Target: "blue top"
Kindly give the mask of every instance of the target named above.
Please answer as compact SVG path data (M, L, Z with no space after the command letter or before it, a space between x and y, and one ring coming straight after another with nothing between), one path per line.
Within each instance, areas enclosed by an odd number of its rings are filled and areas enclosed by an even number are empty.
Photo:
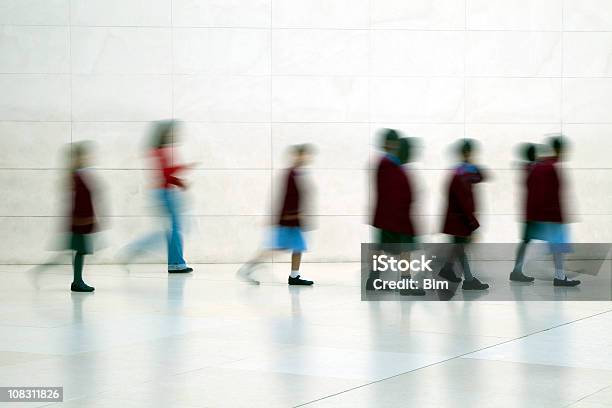
M401 165L400 159L396 157L396 156L389 153L386 153L385 156L386 157L395 164L397 165Z
M473 165L475 164L468 163L462 162L464 163L459 164L457 168L457 171L461 174L476 174L479 172L477 166Z

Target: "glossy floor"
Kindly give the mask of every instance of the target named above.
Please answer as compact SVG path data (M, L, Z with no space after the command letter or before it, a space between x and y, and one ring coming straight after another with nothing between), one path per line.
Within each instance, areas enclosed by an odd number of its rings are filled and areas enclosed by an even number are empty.
M288 264L276 264L258 272L263 283L257 287L234 280L237 265L198 265L191 276L168 276L161 265L138 265L127 271L118 266L87 266L86 280L98 289L92 294L71 294L67 289L71 280L69 266L57 266L40 273L28 272L29 266L0 266L0 386L63 385L64 403L50 406L83 407L289 407L302 405L316 407L612 407L612 302L360 302L359 264L305 264L302 274L317 281L315 287L288 287L285 282ZM44 403L18 403L18 407L48 406Z

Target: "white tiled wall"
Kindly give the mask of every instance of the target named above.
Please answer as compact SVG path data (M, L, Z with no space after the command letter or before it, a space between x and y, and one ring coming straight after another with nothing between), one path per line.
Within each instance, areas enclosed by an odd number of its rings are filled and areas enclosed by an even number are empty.
M44 262L63 224L64 145L74 140L97 140L97 175L103 196L99 211L103 222L105 247L93 259L97 262L112 262L119 248L156 224L150 194L151 163L142 154L150 120L175 117L184 121L182 159L197 162L187 197L187 258L194 262L239 262L250 256L264 239L273 217L288 145L300 142L316 143L319 151L310 171L313 187L311 250L305 261L357 260L360 242L367 240L371 168L376 159L372 136L379 127L395 127L424 141L415 173L420 198L416 213L423 233L438 232L450 143L465 135L481 140L480 161L490 169L491 180L479 190L483 226L479 238L486 241L515 241L520 208L515 146L522 141L540 141L542 134L562 131L574 142L566 176L573 184L570 206L576 241L612 241L612 25L612 2L603 0L0 0L0 226L3 240L0 263Z

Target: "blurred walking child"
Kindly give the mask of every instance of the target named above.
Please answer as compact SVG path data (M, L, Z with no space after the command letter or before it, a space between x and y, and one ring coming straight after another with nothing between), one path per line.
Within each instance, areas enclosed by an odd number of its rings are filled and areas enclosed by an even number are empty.
M524 163L525 179L524 177L525 187L525 217L523 231L523 235L520 243L517 249L516 260L513 270L508 278L512 281L519 282L533 282L534 278L523 273L523 265L527 247L529 243L533 238L533 231L535 227L534 222L529 220L534 207L537 203L535 201L536 193L534 190L536 187L532 173L537 164L537 149L534 144L529 143L522 146L522 151Z
M262 262L271 252L287 250L291 252L291 269L288 279L288 285L313 285L313 281L302 279L299 272L303 253L307 248L304 236L304 225L303 212L307 194L302 178L304 177L302 168L310 162L314 149L311 145L303 144L291 147L292 165L286 172L284 193L277 222L272 231L271 241L267 248L240 268L237 275L241 279L253 283L260 283L251 276L256 266Z
M168 273L191 273L193 269L188 267L183 255L183 244L181 212L181 199L180 190L184 190L188 187L181 178L176 175L190 168L194 165L182 165L173 163L173 148L178 139L177 128L177 122L173 120L157 122L157 143L152 153L158 160L160 175L160 183L158 193L169 222L169 228L167 232Z
M376 174L376 203L372 225L377 229L376 243L383 245L381 253L391 248L388 244L393 244L393 251L403 259L409 259L411 251L417 243L416 233L411 217L414 194L409 175L403 166L413 159L413 139L400 138L397 131L393 129L384 129L381 133L381 144L385 154L381 157ZM375 290L374 281L380 278L380 272L370 271L366 284L366 290ZM425 295L423 288L400 289L400 295ZM402 278L409 279L410 275L407 271Z
M579 285L581 280L572 280L567 278L563 265L564 261L564 253L571 252L571 246L569 242L569 234L565 219L564 208L562 197L564 189L564 185L559 163L563 160L566 149L566 142L562 136L555 136L548 141L553 152L552 156L544 158L535 164L529 176L528 187L529 193L526 219L528 228L525 233L524 243L532 239L548 241L554 264L554 273L553 286L559 286L570 287ZM524 252L516 259L515 271L521 270L524 257Z
M450 254L440 272L439 276L451 282L459 283L463 280L454 273L454 262L459 261L462 267L464 279L462 286L462 290L486 290L490 285L481 282L472 275L465 248L470 242L473 233L480 225L475 215L476 206L473 191L473 185L482 182L485 178L481 169L472 162L473 152L475 148L475 141L468 139L463 139L459 145L458 151L461 161L454 169L449 183L447 197L447 209L442 233L451 235L452 246Z
M182 214L182 191L188 189L185 181L179 177L180 173L195 166L195 164L176 164L175 146L178 141L178 127L179 123L173 120L154 121L151 139L150 154L157 168L154 193L165 220L164 231L167 248L167 267L168 273L189 273L194 270L186 264L183 253ZM119 257L120 262L124 264L130 263L137 257L156 248L161 239L159 232L153 232L127 245L123 248Z
M87 142L79 142L71 144L71 192L70 237L69 248L74 251L73 264L73 281L70 289L75 292L94 292L94 287L87 285L83 279L84 256L93 253L93 248L91 234L97 231L97 222L92 195L91 181L87 173L90 164L91 144Z

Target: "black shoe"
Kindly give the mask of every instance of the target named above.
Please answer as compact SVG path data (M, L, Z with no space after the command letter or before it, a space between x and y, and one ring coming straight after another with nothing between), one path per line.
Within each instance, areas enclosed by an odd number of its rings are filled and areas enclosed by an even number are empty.
M452 267L444 267L439 271L439 276L444 279L454 283L459 283L463 280L461 278L456 276Z
M473 279L469 281L465 280L463 281L462 288L464 290L484 290L489 288L489 285L485 283L480 282L477 278L473 278Z
M300 278L300 275L299 275L294 278L290 276L289 276L288 280L288 284L291 285L303 285L308 286L313 284L315 282L303 279Z
M427 295L425 290L421 288L416 288L418 289L402 289L399 291L400 295L405 296L423 296Z
M193 272L193 268L187 267L182 269L176 270L168 270L168 273L188 273Z
M71 285L71 291L76 292L92 292L96 289L93 287L89 286L83 282L79 283L74 283L74 281Z
M522 273L523 272L513 271L510 275L509 277L510 281L519 282L532 282L536 279L533 277L527 276Z
M578 285L582 282L579 280L569 280L566 276L564 280L554 278L553 285L556 287L573 287Z

